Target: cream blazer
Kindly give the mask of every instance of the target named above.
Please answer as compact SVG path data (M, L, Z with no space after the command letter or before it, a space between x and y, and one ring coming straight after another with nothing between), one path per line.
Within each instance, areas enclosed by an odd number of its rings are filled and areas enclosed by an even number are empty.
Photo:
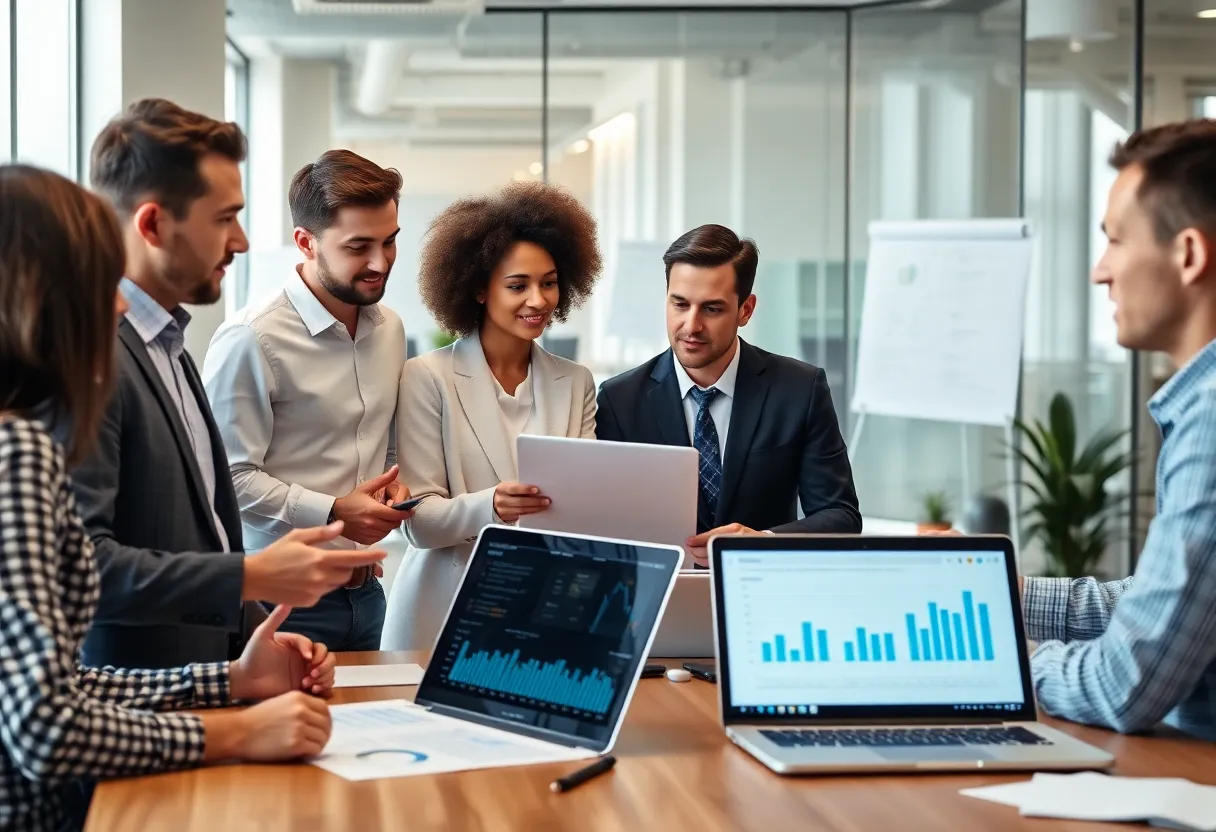
M404 527L409 546L390 590L381 644L384 650L430 650L444 621L477 536L485 525L501 522L492 509L495 486L518 478L512 450L516 436L508 436L497 398L495 383L476 333L442 349L406 361L401 377L396 421L399 474L413 496L427 496ZM596 391L592 375L585 367L553 355L534 343L531 358L535 434L595 438Z

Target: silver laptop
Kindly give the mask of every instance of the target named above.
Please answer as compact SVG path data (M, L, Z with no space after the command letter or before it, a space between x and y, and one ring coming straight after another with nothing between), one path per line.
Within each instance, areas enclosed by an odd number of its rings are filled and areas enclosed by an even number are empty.
M777 773L926 770L1081 769L1110 767L1113 756L1037 722L1011 542L1005 537L774 536L713 538L709 544L713 579L713 607L721 716L729 738Z
M659 619L672 591L683 553L680 548L619 539L529 530L495 525L482 528L414 701L440 714L600 755L612 749L638 681Z
M709 571L704 569L694 570L680 570L677 577L674 590L662 617L650 651L650 656L665 658L706 658L714 656L714 634L711 605L711 584Z

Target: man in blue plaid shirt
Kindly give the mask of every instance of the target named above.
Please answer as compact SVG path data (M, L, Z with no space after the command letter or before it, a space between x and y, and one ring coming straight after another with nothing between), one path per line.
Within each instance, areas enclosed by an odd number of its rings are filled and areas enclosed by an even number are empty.
M1117 308L1118 342L1128 349L1166 352L1180 371L1150 400L1149 411L1164 435L1157 469L1157 512L1133 577L1104 585L1092 580L1024 578L1023 600L1029 637L1042 642L1031 660L1039 706L1055 716L1130 732L1146 730L1163 721L1189 733L1216 741L1216 120L1196 120L1140 131L1115 148L1109 162L1120 172L1110 192L1103 227L1109 243L1093 274L1093 282L1106 286Z

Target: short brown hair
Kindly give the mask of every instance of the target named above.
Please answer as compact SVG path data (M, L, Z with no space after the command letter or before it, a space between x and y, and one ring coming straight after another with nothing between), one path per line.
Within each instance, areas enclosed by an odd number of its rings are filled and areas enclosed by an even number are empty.
M114 372L115 296L125 263L120 226L113 210L106 202L58 174L23 165L0 165L0 409L31 417L48 416L54 421L65 420L70 433L67 451L70 462L77 462L90 450L111 390Z
M206 193L206 183L199 170L199 160L211 153L219 154L237 163L244 161L247 150L245 137L236 123L219 121L185 109L165 99L149 98L134 103L106 126L96 139L92 148L90 177L93 187L107 196L121 214L130 216L142 201L153 200L165 206L174 216L181 217L187 213L192 202Z
M333 226L339 210L344 207L378 207L390 201L399 204L403 179L397 170L383 168L373 162L350 151L341 149L325 151L315 162L307 164L296 173L292 180L289 191L289 203L294 225L316 234Z
M492 272L514 244L527 241L545 250L556 265L559 299L552 318L565 322L570 310L581 305L590 294L602 270L594 217L575 197L561 187L539 182L520 181L511 183L492 196L460 199L435 218L428 230L421 257L419 289L423 303L444 332L464 336L478 330L485 310L476 298L487 286Z
M1185 229L1193 227L1216 233L1216 119L1195 119L1159 126L1135 132L1124 142L1117 144L1109 159L1110 164L1119 171L1136 165L1144 172L1137 196L1152 218L1156 237L1164 244Z
M752 294L758 263L759 251L751 239L740 239L731 229L715 224L707 224L689 231L674 241L663 256L666 278L669 282L672 267L679 263L705 268L714 268L728 264L733 265L736 279L736 290L740 303Z

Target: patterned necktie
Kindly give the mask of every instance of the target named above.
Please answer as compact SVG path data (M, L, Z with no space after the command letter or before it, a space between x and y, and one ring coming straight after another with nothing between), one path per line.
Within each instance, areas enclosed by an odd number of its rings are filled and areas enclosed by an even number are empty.
M704 390L694 386L690 390L690 394L698 406L692 441L700 456L699 469L700 488L710 514L711 521L716 512L721 483L722 473L718 433L710 412L710 405L720 392L716 387Z

